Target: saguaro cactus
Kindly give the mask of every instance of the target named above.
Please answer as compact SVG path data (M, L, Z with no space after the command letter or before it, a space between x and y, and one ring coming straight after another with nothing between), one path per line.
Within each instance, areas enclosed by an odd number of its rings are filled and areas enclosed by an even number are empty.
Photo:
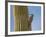
M13 11L14 15L14 31L28 31L29 30L29 26L28 17L28 11L27 6L21 6L15 5L14 8L14 13Z

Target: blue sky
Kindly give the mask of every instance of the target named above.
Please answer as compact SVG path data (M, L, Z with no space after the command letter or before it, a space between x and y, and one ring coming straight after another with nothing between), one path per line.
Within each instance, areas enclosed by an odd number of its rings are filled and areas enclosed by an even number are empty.
M39 30L41 29L41 6L28 6L28 13L31 14L35 15L33 16L32 27L32 31ZM14 31L14 22L13 11L13 6L11 4L10 11L11 9L10 14L11 18L10 16L11 20L10 18L10 27L11 25L10 29L12 30L9 31ZM29 15L29 16L30 16L31 15Z
M29 14L33 14L34 15L33 18L32 24L32 28L33 32L35 30L40 30L41 28L41 7L39 6L29 6L28 9Z

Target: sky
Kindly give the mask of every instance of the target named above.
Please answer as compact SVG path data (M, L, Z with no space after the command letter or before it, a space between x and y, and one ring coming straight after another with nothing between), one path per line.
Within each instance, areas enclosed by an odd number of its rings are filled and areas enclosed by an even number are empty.
M28 9L29 14L31 14L35 15L33 17L32 25L32 29L33 31L36 30L40 30L41 28L41 7L39 6L29 6ZM30 16L31 15L29 15L29 16Z
M28 14L32 14L35 16L33 16L32 27L32 31L36 31L37 29L37 31L41 29L41 6L28 6ZM11 4L10 9L10 17L11 15L10 20L10 31L14 31L14 22L13 11L13 6ZM32 15L28 15L30 16Z

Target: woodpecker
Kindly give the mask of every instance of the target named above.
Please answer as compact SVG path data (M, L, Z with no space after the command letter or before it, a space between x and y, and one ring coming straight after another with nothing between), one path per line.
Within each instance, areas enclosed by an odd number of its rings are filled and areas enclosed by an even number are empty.
M31 14L31 16L29 18L29 22L32 23L33 19L33 14Z
M32 30L31 24L33 20L33 16L34 16L32 13L30 17L29 15L28 24L29 30Z

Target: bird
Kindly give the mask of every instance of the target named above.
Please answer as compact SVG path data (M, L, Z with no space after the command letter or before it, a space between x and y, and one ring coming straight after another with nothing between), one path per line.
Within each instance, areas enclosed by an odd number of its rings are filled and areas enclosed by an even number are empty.
M29 30L32 30L31 23L32 25L33 17L35 15L31 14L32 15L28 17L28 24Z

